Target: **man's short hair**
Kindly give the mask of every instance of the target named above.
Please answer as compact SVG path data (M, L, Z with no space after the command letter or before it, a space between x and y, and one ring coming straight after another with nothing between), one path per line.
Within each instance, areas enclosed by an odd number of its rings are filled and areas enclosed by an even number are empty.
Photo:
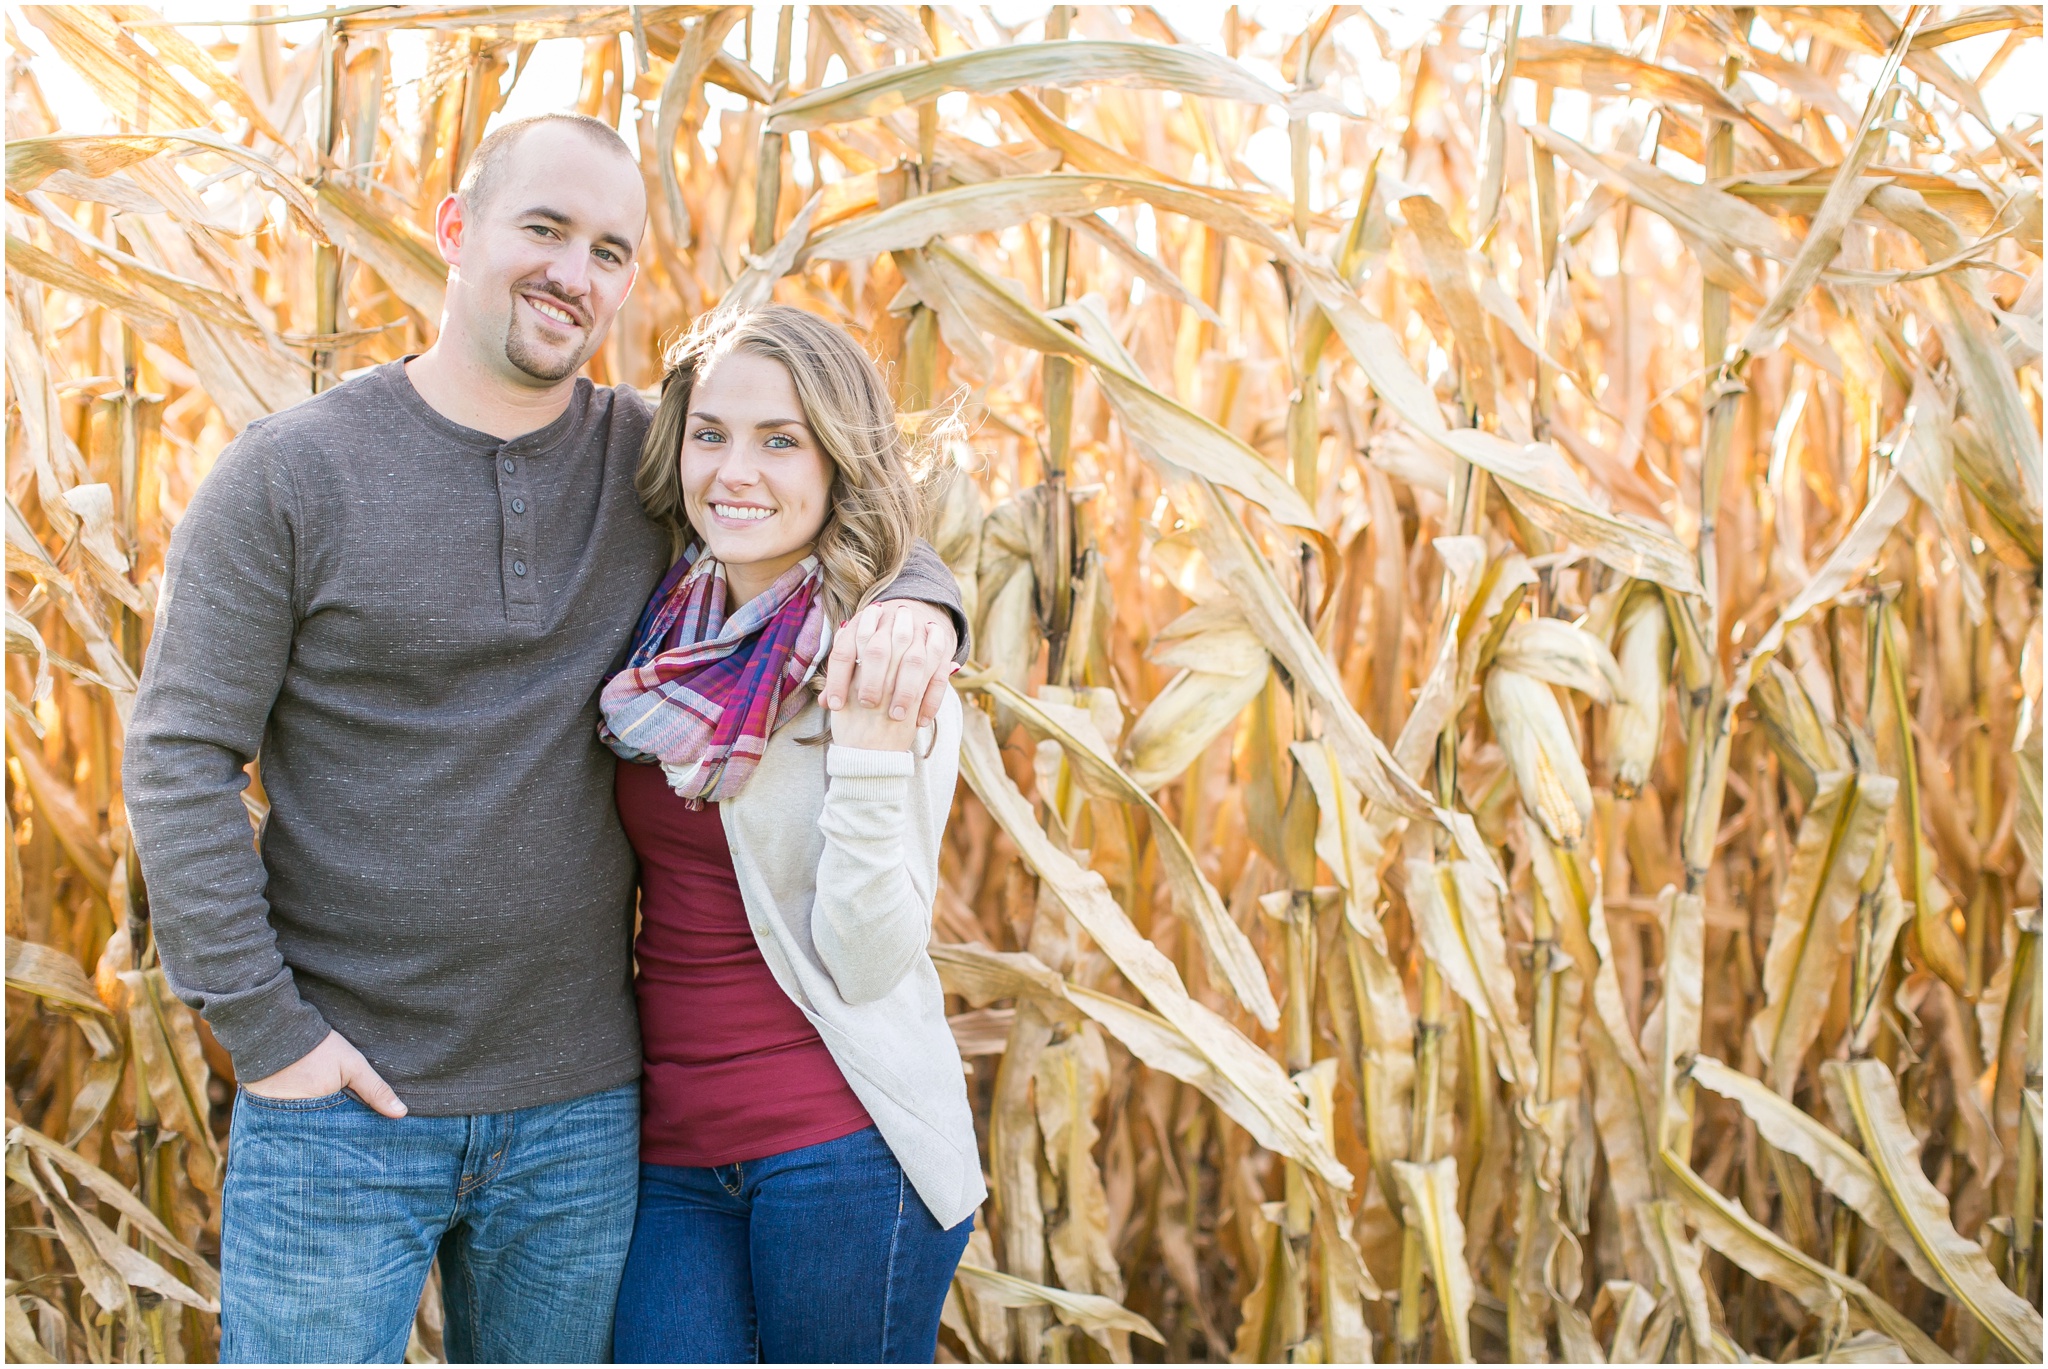
M527 117L504 124L491 131L480 143L466 166L456 193L473 213L488 202L503 174L508 159L524 133L540 124L561 124L580 129L594 140L637 164L632 150L615 128L597 118L579 113L555 112Z

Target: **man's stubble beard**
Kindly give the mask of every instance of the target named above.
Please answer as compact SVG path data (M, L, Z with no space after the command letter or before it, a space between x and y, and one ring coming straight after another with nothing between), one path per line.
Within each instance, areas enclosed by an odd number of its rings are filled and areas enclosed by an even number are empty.
M558 356L531 345L515 322L508 318L505 346L505 356L512 366L535 379L551 383L560 381L573 375L583 364L594 347L594 339L584 347L564 356ZM516 315L516 301L512 309Z

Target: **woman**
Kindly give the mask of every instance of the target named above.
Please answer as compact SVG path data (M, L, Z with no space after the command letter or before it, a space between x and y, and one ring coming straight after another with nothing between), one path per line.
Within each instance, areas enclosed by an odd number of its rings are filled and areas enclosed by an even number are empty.
M703 322L672 350L638 478L643 502L688 548L645 612L628 666L602 693L603 736L619 756L617 806L642 868L637 988L645 1053L640 1206L617 1309L615 1355L621 1361L931 1361L944 1295L985 1191L962 1072L927 943L941 837L956 779L961 712L950 695L930 731L850 696L829 714L813 697L831 623L862 634L859 671L884 670L892 643L877 640L858 610L897 573L916 538L921 504L892 402L872 362L843 330L797 309L774 306Z

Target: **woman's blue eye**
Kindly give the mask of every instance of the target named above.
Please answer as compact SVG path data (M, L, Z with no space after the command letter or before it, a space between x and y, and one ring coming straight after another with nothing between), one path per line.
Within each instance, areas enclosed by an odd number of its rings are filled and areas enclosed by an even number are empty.
M793 448L797 445L794 440L785 434L774 434L767 440L770 447Z
M693 434L695 440L706 442L722 442L724 438L722 433L712 429L703 429Z

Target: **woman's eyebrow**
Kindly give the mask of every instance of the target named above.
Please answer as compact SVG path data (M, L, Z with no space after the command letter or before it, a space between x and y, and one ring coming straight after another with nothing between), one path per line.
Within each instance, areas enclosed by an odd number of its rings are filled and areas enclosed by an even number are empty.
M756 424L757 431L765 431L773 429L792 427L801 428L808 432L808 424L801 417L795 418L767 419Z
M808 424L801 418L764 419L755 425L757 432L790 427L801 428L808 432ZM723 421L715 415L705 411L693 410L688 415L690 419L723 425Z

